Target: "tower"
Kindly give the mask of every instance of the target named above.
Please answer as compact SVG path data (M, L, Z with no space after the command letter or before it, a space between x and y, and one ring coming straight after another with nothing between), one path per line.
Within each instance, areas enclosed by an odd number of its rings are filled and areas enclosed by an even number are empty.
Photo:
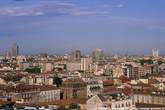
M81 56L81 51L79 50L75 50L74 55L74 59L77 60L75 61L80 60Z
M156 49L152 49L152 53L153 57L159 57L159 49L155 48Z
M81 70L84 71L89 71L90 69L90 64L92 64L92 58L88 57L82 57L81 60Z
M92 56L94 61L97 62L103 60L103 50L98 48L97 48L93 51Z
M81 51L79 50L72 50L71 56L71 60L74 61L80 61L81 55Z
M15 57L19 55L19 46L17 44L13 44L11 48L11 56Z

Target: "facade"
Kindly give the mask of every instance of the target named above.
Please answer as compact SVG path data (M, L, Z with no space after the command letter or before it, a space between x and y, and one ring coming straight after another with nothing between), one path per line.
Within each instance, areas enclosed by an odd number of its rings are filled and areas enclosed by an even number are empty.
M102 91L103 87L103 84L96 81L92 81L88 83L87 84L87 96L90 97L94 96L94 95L98 94Z
M125 64L123 67L124 75L128 77L129 78L135 78L134 69L133 65L129 64Z
M66 64L67 71L77 71L81 69L81 63L79 62L71 62Z
M159 57L159 51L156 47L155 49L152 49L152 53L153 57Z
M70 60L73 61L80 61L81 55L81 51L79 50L72 50L71 56L69 57L71 57Z
M54 86L46 85L38 86L40 85L28 85L20 84L22 85L18 85L14 87L15 86L10 87L6 86L2 91L3 91L3 95L11 98L12 100L17 102L18 103L30 103L45 102L49 102L57 100L60 100L60 89L58 89Z
M81 57L81 51L79 50L75 50L74 56L74 60L77 61L79 61Z
M94 96L87 100L87 110L134 110L134 105L133 101L131 97L127 95L122 92L116 92L112 93L106 93L98 94Z
M92 53L93 60L96 62L103 60L103 50L98 48L96 48Z
M59 89L54 86L47 85L42 87L41 88L41 93L40 91L39 96L40 100L38 101L43 102L50 102L58 100L60 100L60 89Z
M149 65L143 65L145 66L141 66L139 69L139 73L140 77L143 77L147 75L151 75L152 73L152 67Z
M150 81L151 79L150 80L149 78L149 83L145 84L140 82L140 83L133 85L132 86L134 99L135 103L140 104L150 104L161 105L165 106L165 92L162 88L162 90L155 86L155 82L157 83L159 81ZM151 83L153 84L150 84Z
M44 85L42 84L47 85L53 85L53 76L51 76L46 74L44 75L31 75L23 77L21 80L23 82L30 85Z
M20 62L19 65L19 69L21 70L25 70L31 66L33 66L28 62Z
M84 57L82 58L81 59L81 70L84 71L90 71L90 66L92 63L92 58L88 57Z
M128 63L127 65L127 63L123 65L122 64L123 74L129 78L136 79L140 77L140 75L143 75L145 70L145 69L141 67L141 66L138 62L137 64L133 63Z
M165 93L163 92L150 92L152 93L148 92L149 93L143 92L137 92L139 93L135 92L134 95L134 99L135 103L149 104L160 105L164 105L165 107Z
M40 90L38 87L39 86L33 85L20 85L16 86L6 87L3 89L3 95L9 97L14 101L17 101L19 103L33 103L38 101L39 100L39 96Z
M53 70L54 66L52 62L40 62L39 65L39 67L41 67L43 72L49 72Z
M17 44L13 44L12 48L11 49L11 56L16 57L19 55L19 46Z
M71 78L73 79L68 79L63 82L61 89L63 93L63 99L73 99L71 98L86 99L87 97L87 86L85 82L81 79L77 78L76 79L74 78L75 79Z

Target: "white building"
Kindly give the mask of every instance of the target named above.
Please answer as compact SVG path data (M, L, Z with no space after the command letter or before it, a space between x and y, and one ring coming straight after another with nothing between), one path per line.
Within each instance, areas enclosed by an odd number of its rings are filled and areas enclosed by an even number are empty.
M53 76L47 75L48 74L44 75L30 75L22 78L21 81L27 84L32 85L44 85L42 84L49 85L53 85Z
M54 66L52 62L39 62L39 67L41 67L44 73L45 72L49 72L53 70Z
M28 62L20 62L19 65L19 69L21 70L25 70L31 66L33 65Z
M134 105L133 101L131 97L127 95L122 92L116 92L112 93L108 93L100 94L94 96L87 100L87 110L134 110Z
M103 84L98 82L99 81L92 81L88 83L87 84L87 96L90 97L100 93L103 87Z
M71 63L67 63L66 66L68 71L75 71L80 70L81 66L81 63L77 62L69 62Z
M97 48L92 52L92 56L95 62L97 62L103 60L103 50L98 48Z
M156 47L155 49L152 49L152 53L153 57L159 57L159 51Z
M83 57L85 58L81 58L81 70L84 71L90 71L90 64L92 64L92 58L88 57Z
M40 99L39 101L42 102L50 102L58 100L60 100L60 89L59 89L54 86L46 85L48 86L46 86L43 88L41 88L41 91L39 95Z

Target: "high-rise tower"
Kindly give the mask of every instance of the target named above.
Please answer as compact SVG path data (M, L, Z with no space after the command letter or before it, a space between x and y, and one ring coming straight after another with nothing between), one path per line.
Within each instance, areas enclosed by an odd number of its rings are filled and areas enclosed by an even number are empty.
M93 60L96 62L103 60L103 50L98 48L96 48L92 53Z
M152 53L153 57L159 57L159 49L155 48L156 49L152 49Z
M11 56L15 57L19 55L19 47L16 43L12 45L11 50Z

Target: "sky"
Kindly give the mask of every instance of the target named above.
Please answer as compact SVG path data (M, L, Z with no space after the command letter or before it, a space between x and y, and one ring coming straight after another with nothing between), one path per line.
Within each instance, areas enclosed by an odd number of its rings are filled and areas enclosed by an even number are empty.
M165 11L165 0L0 0L0 52L5 52L9 50L13 43L17 43L19 45L21 54L29 54L46 52L49 53L65 53L73 49L79 49L85 52L90 52L95 48L99 48L103 49L106 53L121 54L151 54L151 50L154 48L158 48L161 54L165 54Z

